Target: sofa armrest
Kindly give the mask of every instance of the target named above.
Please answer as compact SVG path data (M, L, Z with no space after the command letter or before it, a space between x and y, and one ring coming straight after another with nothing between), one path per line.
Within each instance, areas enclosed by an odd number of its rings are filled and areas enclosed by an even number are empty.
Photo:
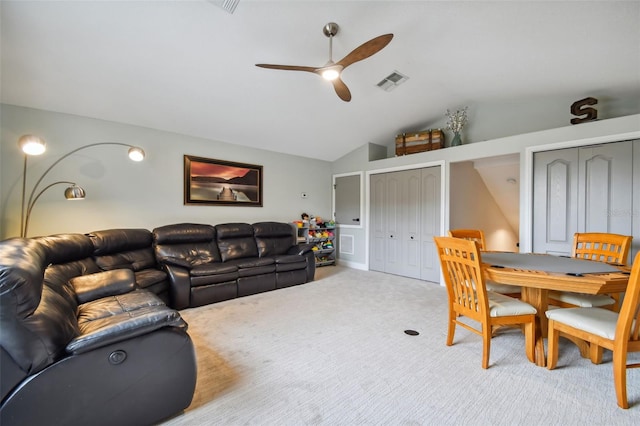
M301 243L291 247L288 251L287 254L292 254L303 255L311 251L314 246L314 244L305 243Z
M190 272L190 267L188 268L173 264L163 263L162 266L167 273L169 278L169 296L170 306L175 309L183 309L190 306L191 283Z
M78 302L82 304L105 297L119 295L133 291L136 287L135 276L132 270L126 269L117 269L113 270L74 277L69 281L74 288Z

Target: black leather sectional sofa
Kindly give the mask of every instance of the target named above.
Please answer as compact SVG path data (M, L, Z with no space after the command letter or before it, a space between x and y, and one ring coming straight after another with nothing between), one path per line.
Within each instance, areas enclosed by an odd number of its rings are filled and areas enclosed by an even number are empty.
M256 224L236 223L212 226L199 224L179 224L163 226L153 230L154 247L156 259L169 274L171 305L177 309L199 306L238 297L309 282L313 280L315 272L315 258L310 244L297 244L297 232L289 223L261 222Z
M151 231L140 229L113 229L84 234L64 234L28 239L13 238L0 242L0 425L68 424L152 424L180 412L191 403L196 382L196 367L194 347L184 322L177 310L312 281L316 263L310 245L298 245L294 228L288 223L263 222L255 224L226 224L222 225L180 224L164 226Z

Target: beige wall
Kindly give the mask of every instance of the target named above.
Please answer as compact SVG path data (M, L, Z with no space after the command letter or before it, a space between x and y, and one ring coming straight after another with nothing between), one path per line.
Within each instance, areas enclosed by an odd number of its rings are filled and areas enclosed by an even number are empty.
M472 162L462 162L460 163L452 163L450 173L451 180L450 187L450 229L481 229L485 234L486 250L511 251L517 251L518 234L510 225L499 207L485 185L480 175L474 167Z

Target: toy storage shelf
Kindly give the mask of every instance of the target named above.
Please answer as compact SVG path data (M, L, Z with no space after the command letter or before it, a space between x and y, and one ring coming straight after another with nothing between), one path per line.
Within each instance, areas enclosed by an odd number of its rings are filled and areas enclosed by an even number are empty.
M306 223L301 227L297 227L297 232L298 242L304 242L314 244L314 251L316 262L316 266L322 266L335 265L335 227L314 226Z

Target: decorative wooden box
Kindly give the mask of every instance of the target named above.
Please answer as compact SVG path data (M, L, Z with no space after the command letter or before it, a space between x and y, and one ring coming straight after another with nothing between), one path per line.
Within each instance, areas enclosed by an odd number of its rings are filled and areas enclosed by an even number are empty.
M439 149L444 147L445 135L441 129L434 129L413 133L405 133L396 136L395 143L395 152L396 156L411 154Z

